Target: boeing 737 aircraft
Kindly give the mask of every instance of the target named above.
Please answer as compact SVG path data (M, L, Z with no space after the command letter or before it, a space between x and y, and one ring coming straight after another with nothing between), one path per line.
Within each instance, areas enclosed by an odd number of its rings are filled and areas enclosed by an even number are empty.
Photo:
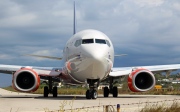
M108 36L103 33L99 31L90 29L81 31L76 33L75 16L75 2L74 5L74 34L67 42L64 48L63 53L63 58L45 56L33 55L29 55L32 56L44 58L49 58L59 60L63 59L65 62L63 67L56 68L52 67L40 67L28 66L6 65L0 65L0 73L12 74L12 84L13 88L19 91L24 92L33 92L37 90L40 84L40 80L45 78L49 80L49 85L44 87L44 97L48 97L48 93L53 93L53 97L57 97L57 87L52 87L52 80L57 79L67 84L87 84L89 88L86 92L86 99L96 99L98 95L96 90L99 85L99 83L105 79L109 78L109 87L104 87L104 97L108 97L111 92L114 98L118 96L118 91L117 87L113 85L113 79L121 76L128 75L128 81L127 81L129 89L134 92L142 92L147 91L151 89L155 86L155 80L154 73L159 72L166 71L170 71L180 69L180 64L164 65L133 67L123 67L113 68L114 58L117 55L114 55L114 50L113 45L111 41Z

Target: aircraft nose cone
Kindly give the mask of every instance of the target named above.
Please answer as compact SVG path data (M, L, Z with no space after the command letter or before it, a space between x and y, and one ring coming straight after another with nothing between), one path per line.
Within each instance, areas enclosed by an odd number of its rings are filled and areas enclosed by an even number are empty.
M89 53L88 57L96 61L98 61L102 59L103 57L103 55L104 53L98 50L93 51L87 52Z
M107 63L107 61L105 57L106 57L107 49L102 47L99 45L90 46L86 45L87 46L83 46L82 49L83 52L81 53L84 55L85 59L85 61L84 61L88 67L87 71L85 72L88 73L89 73L89 74L88 78L91 79L102 79L105 75Z
M86 56L87 57L97 61L99 60L99 61L103 59L101 58L104 58L106 54L106 49L101 47L96 46L86 47L88 46L82 48L84 52L84 53Z

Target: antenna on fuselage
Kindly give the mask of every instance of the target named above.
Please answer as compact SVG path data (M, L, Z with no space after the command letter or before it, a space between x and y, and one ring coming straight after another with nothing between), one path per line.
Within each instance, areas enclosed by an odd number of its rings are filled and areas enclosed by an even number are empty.
M76 34L76 5L74 0L74 12L73 25L73 34Z

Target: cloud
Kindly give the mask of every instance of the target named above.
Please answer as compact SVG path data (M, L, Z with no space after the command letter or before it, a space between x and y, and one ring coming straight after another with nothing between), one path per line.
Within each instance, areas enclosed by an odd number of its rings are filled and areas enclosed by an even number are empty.
M119 50L123 49L124 52L133 52L138 54L157 54L160 50L162 54L165 54L164 48L168 49L170 53L171 52L170 48L174 48L178 47L179 39L180 41L178 28L180 27L178 10L179 3L178 1L150 0L135 0L137 1L129 0L122 0L106 1L102 0L98 1L93 0L91 1L82 1L76 0L77 16L77 21L78 31L88 28L96 29L102 31L110 37L114 44L116 49L121 49L115 51L118 53L122 52ZM69 37L71 37L72 33L73 2L64 0L60 1L56 0L52 2L47 0L43 1L42 0L36 1L26 1L26 2L17 0L13 1L8 0L1 3L0 29L0 33L1 39L0 43L1 49L4 53L8 54L11 53L12 57L19 54L30 53L38 53L38 52L46 54L45 51L47 51L47 55L51 54L54 55L58 55L54 52L50 53L51 49L63 49L64 46ZM6 51L2 50L6 47Z
M13 57L7 54L0 54L0 59L2 60L6 60L13 59Z
M114 45L116 54L126 53L129 56L119 58L115 58L116 60L115 66L125 66L146 65L163 64L180 63L179 42L180 40L179 35L180 23L179 21L180 17L179 10L180 2L177 0L170 1L164 0L117 0L110 1L104 0L94 0L88 1L76 0L77 18L77 31L91 28L99 30L105 33L112 41ZM25 0L27 1L19 0L1 0L0 3L0 63L7 64L29 65L40 66L63 66L62 62L45 59L40 60L35 58L20 56L23 54L40 54L54 56L61 56L61 51L69 38L72 36L73 30L73 1L63 0L55 0L51 1L47 0Z
M134 2L142 7L147 6L159 6L163 4L165 0L138 0L134 1ZM131 0L131 2L132 2L132 1Z
M24 15L20 15L6 18L2 19L1 19L0 23L1 27L14 27L18 26L19 27L26 26L32 24L31 22L36 18L36 15L32 14L22 14Z
M31 22L36 18L36 15L29 12L24 11L22 6L21 5L11 1L7 0L8 1L1 1L1 7L2 11L1 9L0 14L2 14L0 18L0 26L4 28L13 27L19 27L26 26L32 24Z

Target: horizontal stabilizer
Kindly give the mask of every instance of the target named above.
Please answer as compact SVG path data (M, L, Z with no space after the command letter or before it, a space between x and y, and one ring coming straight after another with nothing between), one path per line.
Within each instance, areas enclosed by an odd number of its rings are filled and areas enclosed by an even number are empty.
M62 58L61 57L57 57L45 56L39 55L29 54L24 55L26 56L30 56L34 57L45 58L57 60L62 60Z
M116 57L123 56L127 56L127 54L121 54L117 55L113 55Z

